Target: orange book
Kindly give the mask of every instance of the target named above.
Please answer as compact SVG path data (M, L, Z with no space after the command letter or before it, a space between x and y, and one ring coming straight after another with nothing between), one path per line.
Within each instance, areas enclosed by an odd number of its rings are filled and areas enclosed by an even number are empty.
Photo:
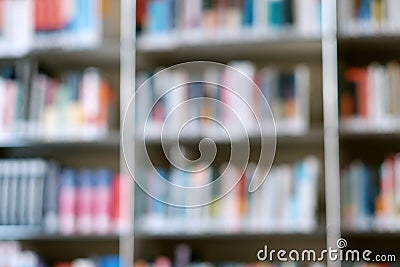
M354 113L354 100L352 95L348 92L344 92L341 96L340 101L340 110L341 115L343 118L347 118L353 115Z
M244 218L245 215L247 210L247 201L248 197L247 194L246 179L243 174L240 180L238 185L239 187L239 213L241 218Z
M394 156L390 154L385 160L382 165L381 170L381 180L380 178L382 209L384 216L389 216L394 215L395 211L395 194L394 190L395 186L394 167Z
M368 114L368 105L367 82L367 70L364 68L351 68L346 71L346 80L355 84L356 86L356 99L354 99L356 102L357 110L358 114L365 118L367 118Z
M99 102L100 100L99 110L99 114L98 121L99 125L102 125L107 126L108 119L108 113L110 104L111 96L111 91L109 85L104 81L102 81L101 84L100 93L100 97Z

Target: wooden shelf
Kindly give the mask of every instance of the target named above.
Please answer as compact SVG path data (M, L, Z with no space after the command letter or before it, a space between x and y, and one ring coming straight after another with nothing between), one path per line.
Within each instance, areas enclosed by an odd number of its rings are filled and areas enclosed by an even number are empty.
M323 130L320 128L312 128L303 134L299 133L289 134L278 134L276 139L278 145L291 144L298 144L302 145L309 144L316 144L323 143ZM180 142L187 144L195 144L204 138L209 138L213 139L217 143L222 143L220 144L230 143L230 139L223 137L215 138L211 135L204 134L204 135L199 134L195 136L186 136L180 137ZM146 137L145 140L146 144L151 145L161 145L161 136L152 136L150 137ZM249 135L249 139L250 143L255 143L260 142L260 138L256 135ZM174 140L170 138L166 137L164 140L168 142L173 142ZM233 142L242 140L242 138L238 137L236 138L232 138ZM138 140L144 140L139 138L138 138Z
M21 53L1 53L0 51L0 60L6 61L22 59L24 58L37 59L47 63L60 63L72 65L84 65L107 66L107 65L119 67L120 51L120 44L118 40L105 40L100 44L82 47L73 47L51 46L46 49L35 49Z
M31 226L10 226L0 225L0 240L25 241L100 241L116 241L121 237L115 234L99 235L76 235L78 234L70 235L52 234L44 232L41 227Z
M137 61L140 66L148 64L152 65L178 62L184 60L199 60L222 61L227 61L233 58L237 59L253 57L264 57L280 59L285 58L300 58L315 57L320 58L322 49L321 39L321 35L303 35L293 31L283 31L281 32L261 34L248 33L229 35L202 35L191 38L174 38L173 34L163 38L138 37L137 46Z
M238 239L253 240L264 240L269 239L284 240L288 241L293 240L293 238L304 240L319 240L325 238L325 232L321 229L308 233L286 232L272 232L268 233L250 232L226 233L218 231L205 233L144 233L136 232L134 235L136 239L145 240L226 240Z
M119 132L111 132L111 133L103 137L92 139L80 139L72 138L74 139L58 138L47 139L35 138L25 138L21 137L10 140L4 140L0 141L0 149L25 148L38 147L42 147L63 148L63 147L80 149L87 148L108 148L119 149Z

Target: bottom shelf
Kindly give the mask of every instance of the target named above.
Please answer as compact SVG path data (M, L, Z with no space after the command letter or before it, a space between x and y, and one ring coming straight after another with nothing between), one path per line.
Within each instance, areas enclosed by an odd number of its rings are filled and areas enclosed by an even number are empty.
M147 261L152 261L161 255L168 257L172 259L176 253L175 249L181 245L185 245L189 246L193 254L193 259L197 261L204 262L220 263L227 262L240 262L253 263L258 261L257 256L257 252L263 249L267 246L268 250L293 249L314 249L318 252L326 247L326 235L324 230L322 229L307 234L291 233L272 233L268 234L246 233L227 234L223 233L201 234L197 235L189 234L143 234L135 233L135 249L134 254L136 259L143 259Z

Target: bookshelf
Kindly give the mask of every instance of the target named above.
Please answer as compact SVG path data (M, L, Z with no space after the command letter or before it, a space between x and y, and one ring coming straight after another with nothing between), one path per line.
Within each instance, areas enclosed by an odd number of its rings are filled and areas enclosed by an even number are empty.
M120 65L121 41L120 37L121 1L98 0L78 1L63 1L31 0L13 1L5 0L0 2L0 57L2 89L1 93L8 92L8 87L3 85L15 82L22 91L27 103L16 108L24 111L23 119L15 132L11 129L6 136L3 126L1 130L0 153L0 161L26 161L30 159L43 159L58 163L61 169L72 169L77 171L106 169L118 174L120 170L120 126ZM70 234L47 230L44 222L30 224L18 219L18 223L11 225L3 222L0 226L0 265L15 266L39 266L38 257L49 266L57 266L61 262L61 266L95 266L99 264L110 266L119 266L117 257L120 252L120 238L130 235L130 230L126 229L129 222L116 223L115 227L121 229L102 233L85 233L74 231ZM74 116L73 107L76 103L78 113L75 113L78 125L82 122L81 117L84 107L77 100L81 99L84 81L77 81L79 85L68 83L65 75L75 73L77 78L90 69L98 73L98 79L91 77L94 83L88 90L92 109L108 108L104 112L108 118L103 131L94 128L95 134L68 134L69 130L61 131L47 136L41 133L35 134L28 130L32 117L29 108L35 104L30 96L38 95L38 86L33 82L38 76L45 77L50 86L43 89L47 101L35 103L40 106L39 113L53 107L54 102L48 106L49 92L55 90L57 106L65 107L55 111L55 117L66 124L70 115ZM113 101L113 107L109 109L103 102L93 106L101 86L108 84ZM75 200L96 194L94 190L85 193L82 185L79 190L75 188ZM63 93L57 93L63 90L76 92L79 98L67 96L61 101ZM22 183L32 178L31 174L21 175L12 179ZM1 189L5 184L6 177L2 164ZM7 259L25 259L25 263L16 261L9 264ZM36 128L43 130L46 119L42 116L42 125ZM77 258L99 259L77 262ZM94 175L92 182L97 184L100 180ZM53 193L58 197L63 195L56 189ZM117 204L112 210L119 213L120 209ZM80 179L77 174L74 179L75 186ZM93 202L88 200L84 206L88 207ZM3 100L0 109L8 105ZM62 201L53 199L56 206ZM5 256L9 248L13 252ZM2 95L2 99L13 100ZM16 246L22 251L16 253ZM50 179L46 174L46 182ZM24 205L22 199L18 203ZM107 189L103 193L110 193Z
M373 6L368 6L368 1L359 6L353 1L346 2L338 0L339 12L348 4L355 8L362 8L363 12L352 18L354 28L348 27L344 29L346 21L339 23L339 29L337 37L339 83L338 88L340 96L338 105L340 114L343 114L343 92L351 87L351 70L368 70L365 76L369 78L365 85L367 96L365 102L360 100L361 92L359 85L352 88L357 91L357 98L358 104L356 108L361 118L356 127L345 127L342 123L339 129L339 149L341 173L342 236L347 239L353 248L363 248L368 246L378 253L390 253L399 256L391 244L398 239L398 230L396 224L386 222L392 217L397 218L396 212L392 214L388 205L391 198L390 194L396 194L397 190L395 187L397 174L389 175L391 157L399 151L398 140L399 132L396 125L396 115L393 123L385 123L385 119L380 119L381 123L369 123L366 127L364 119L369 115L365 111L365 106L372 107L372 112L380 112L381 107L372 105L372 102L364 106L370 97L370 93L376 93L378 98L397 99L390 96L390 90L396 91L399 87L392 84L389 72L390 63L396 64L399 59L396 48L399 42L399 32L396 27L397 23L390 13L391 4L399 4L394 1L388 1L380 4L389 10L378 19L379 11ZM366 195L357 203L348 198L347 185L359 178L361 183L359 190L351 186L353 195L361 196L367 188L375 190ZM376 80L373 70L374 65L383 70L384 79L382 83L373 85ZM355 215L349 210L349 203L355 207ZM389 102L382 101L385 108L390 108ZM367 30L365 25L372 24L376 25ZM383 111L382 116L389 116L390 112ZM385 181L392 181L392 185L385 185ZM354 175L358 170L362 170L358 175ZM368 217L368 226L364 225ZM365 205L365 209L361 208L360 204ZM339 13L338 19L342 18ZM371 186L376 181L375 186Z
M137 33L136 51L137 87L146 79L141 74L187 61L200 60L208 60L229 64L233 62L251 62L257 71L267 66L279 69L287 69L303 62L310 70L310 84L308 89L306 106L309 112L305 117L308 125L304 131L297 132L289 127L287 131L282 131L277 127L277 149L274 165L287 164L291 166L296 162L300 161L310 154L315 156L320 164L317 189L315 227L303 233L273 228L266 230L256 231L251 227L244 227L232 232L216 227L212 227L206 231L191 231L183 226L177 231L171 231L166 221L162 225L169 229L150 231L142 231L143 226L148 226L152 223L141 221L139 210L143 210L143 192L137 187L135 191L136 212L135 217L135 242L134 259L151 262L161 255L173 258L175 247L182 243L189 245L197 260L203 260L213 263L228 262L254 262L257 247L266 242L272 246L299 248L309 246L318 249L326 246L327 238L325 224L329 225L326 204L328 185L326 179L326 151L324 147L328 133L324 125L324 101L331 101L323 96L322 88L326 81L322 74L326 53L325 46L332 41L319 30L303 32L295 26L286 25L277 29L259 29L255 27L242 28L236 25L233 30L215 27L215 31L208 31L202 28L201 23L188 30L178 22L168 29L146 30L145 25L140 22L141 17L150 17L139 13L146 1L137 1L139 25L141 31ZM136 142L145 142L150 157L161 168L168 169L169 164L163 155L162 145L176 141L173 136L169 141L167 134L162 144L158 134L151 134L144 136L138 136ZM199 132L187 136L181 135L180 142L188 151L196 151L200 140L211 135L205 131ZM249 138L251 149L250 158L257 158L260 141L256 135ZM213 137L219 151L229 151L229 138ZM138 150L135 163L138 169L143 165L141 161L144 151ZM323 1L322 7L328 10L333 1ZM341 234L336 231L328 239L332 243L335 236ZM207 1L195 1L194 5L206 4ZM135 170L135 175L144 175L139 170ZM217 157L215 165L224 161ZM316 3L319 1L308 1L308 4ZM334 199L339 200L339 191ZM331 80L334 73L328 73ZM335 58L329 55L330 61ZM257 4L266 2L260 0ZM141 111L136 110L139 116ZM338 203L329 203L333 206ZM162 25L170 25L169 22Z
M299 240L304 244L311 244L309 237L313 236L319 245L336 247L336 241L342 236L347 239L352 246L361 248L370 243L378 252L388 246L384 240L397 240L397 232L380 232L370 229L361 232L342 229L341 199L343 192L341 188L341 174L344 166L353 160L359 158L378 165L390 153L398 152L398 130L383 130L376 128L344 127L339 113L343 78L342 73L343 66L364 66L375 60L382 64L398 59L397 50L399 40L396 19L389 11L388 18L381 18L372 32L365 25L375 27L373 22L357 22L355 18L345 17L352 13L346 12L358 6L350 1L322 0L322 34L299 34L290 27L270 34L238 28L234 34L210 33L201 28L191 36L185 29L162 29L160 35L143 33L143 23L137 39L137 69L153 69L161 66L165 67L189 60L213 60L219 62L228 63L232 60L250 60L259 65L264 61L276 65L289 62L321 63L315 65L312 90L319 87L323 90L318 96L318 89L311 92L310 127L306 133L295 136L277 135L276 163L295 160L296 156L312 153L320 158L323 166L322 179L319 190L319 211L321 235L317 232L309 234L287 233L274 233L254 234L262 239L270 240L277 236L285 247L294 240ZM173 259L174 252L172 248L181 243L189 244L195 253L201 253L208 260L223 261L229 259L240 261L240 255L250 255L248 250L241 247L241 251L230 255L214 255L211 250L220 252L217 246L211 248L210 243L217 243L222 247L229 245L230 251L235 251L235 242L239 238L238 244L252 247L255 243L252 235L245 231L226 235L221 233L191 234L177 234L166 231L151 234L135 231L136 241L135 258L143 258L150 262L160 255L166 255ZM160 144L157 137L144 137L154 157L163 152L157 148ZM183 138L181 141L195 149L197 143L204 135L200 134L194 138ZM369 20L374 20L380 7L374 5L370 10ZM358 4L377 3L381 1L357 1ZM396 5L395 1L388 1L380 5ZM328 262L328 266L341 266L336 262ZM285 235L290 242L285 243ZM223 144L223 139L216 142ZM249 139L252 143L257 141Z

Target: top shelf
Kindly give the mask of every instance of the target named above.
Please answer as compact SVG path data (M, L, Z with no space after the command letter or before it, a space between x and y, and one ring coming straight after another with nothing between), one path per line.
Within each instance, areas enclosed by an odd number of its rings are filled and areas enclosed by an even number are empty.
M118 65L120 61L120 42L117 40L105 40L99 44L95 44L88 46L64 46L60 45L50 46L45 49L43 48L39 48L21 53L15 53L11 52L7 53L4 51L0 53L0 60L6 61L27 58L35 58L49 63L62 61L64 63L68 64L81 63L83 62L87 65Z
M229 33L211 34L202 33L194 34L179 34L175 32L163 35L145 35L138 37L137 44L138 62L140 62L140 56L144 56L148 57L153 55L158 58L162 59L170 57L193 57L205 59L220 59L221 56L226 56L245 57L249 55L280 56L311 56L320 55L322 50L321 39L321 34L306 34L290 29L271 32L259 32L252 30L247 31L243 30Z

